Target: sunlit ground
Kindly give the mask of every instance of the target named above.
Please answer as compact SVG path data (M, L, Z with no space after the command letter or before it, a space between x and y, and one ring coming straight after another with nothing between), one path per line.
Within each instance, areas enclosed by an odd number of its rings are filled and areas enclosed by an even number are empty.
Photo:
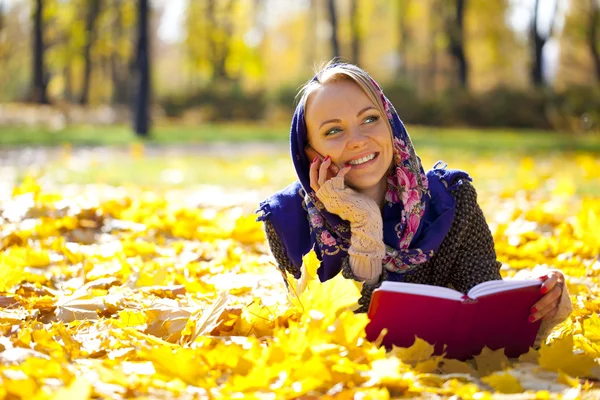
M600 330L598 277L600 273L600 157L594 152L553 150L544 152L474 143L463 148L431 145L423 136L415 143L426 170L439 160L470 173L494 236L504 277L556 267L565 272L576 311L570 319L552 332L550 345L511 361L500 352L486 352L466 363L431 356L430 348L423 344L408 351L398 350L387 354L362 338L365 318L343 309L355 301L356 286L340 277L327 286L312 282L300 297L287 297L280 274L272 263L261 228L250 213L262 198L296 179L285 144L196 145L160 147L129 144L121 148L78 149L69 146L47 149L5 151L0 166L0 292L0 332L0 398L45 398L55 393L57 398L132 397L232 398L246 396L271 399L319 396L348 399L361 392L367 398L454 396L480 399L520 392L522 398L597 396L596 383L600 376Z

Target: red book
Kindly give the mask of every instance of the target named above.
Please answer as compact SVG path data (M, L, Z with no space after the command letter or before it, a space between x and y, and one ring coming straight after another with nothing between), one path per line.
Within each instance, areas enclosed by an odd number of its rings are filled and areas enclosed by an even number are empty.
M385 281L373 293L368 314L370 321L366 328L367 340L375 341L384 327L388 330L382 342L387 348L393 346L408 347L414 343L416 336L434 345L436 355L446 353L446 357L464 360L480 353L484 346L494 350L504 348L507 357L516 357L527 352L534 343L541 321L530 323L528 319L531 307L543 296L540 292L541 280L496 280L482 283L474 287L465 295L449 288L400 282Z

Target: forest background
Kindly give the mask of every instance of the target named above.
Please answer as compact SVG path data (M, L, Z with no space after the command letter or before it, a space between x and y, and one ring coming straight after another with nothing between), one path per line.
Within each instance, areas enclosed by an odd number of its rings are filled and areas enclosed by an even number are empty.
M59 130L70 124L126 124L131 118L130 109L138 99L139 78L140 19L147 19L148 61L151 83L148 95L153 106L151 120L196 126L215 121L259 121L278 126L289 123L297 88L312 75L315 65L335 57L359 64L377 78L407 124L552 129L564 132L597 131L600 124L600 2L596 0L497 0L493 1L405 0L304 0L300 1L254 0L150 1L146 10L141 10L141 3L128 0L0 0L0 125L41 124ZM29 107L22 102L47 103L53 107Z

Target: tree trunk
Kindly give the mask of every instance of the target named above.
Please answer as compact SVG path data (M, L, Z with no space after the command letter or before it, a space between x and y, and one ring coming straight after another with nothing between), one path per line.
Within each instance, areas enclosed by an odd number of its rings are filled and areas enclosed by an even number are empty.
M351 0L350 11L351 37L352 63L358 65L360 61L360 39L359 16L357 12L358 6L358 0Z
M464 15L467 0L456 0L455 14L453 19L449 26L450 52L456 61L458 68L458 80L461 88L465 89L468 88L468 64L464 50Z
M149 137L150 115L150 97L151 89L150 85L149 40L148 30L149 14L149 0L139 0L138 13L138 28L137 55L135 63L135 75L136 93L134 119L134 126L135 132L138 136Z
M546 40L538 33L538 20L539 0L535 1L534 11L531 28L532 51L533 55L531 75L532 82L535 87L540 87L544 85L543 76L543 59L542 61L543 47Z
M590 28L588 36L588 43L589 47L594 63L596 75L597 82L600 83L600 52L598 48L598 31L600 27L600 3L596 0L590 0L591 7L590 14Z
M118 104L122 105L130 103L130 95L129 95L131 86L128 82L127 77L129 69L127 65L131 64L131 60L123 60L117 51L113 51L110 56L110 72L112 84L112 95L111 102L113 105ZM111 27L112 42L117 43L123 38L123 23L120 11L122 3L120 0L115 0L112 5L117 11Z
M340 57L340 52L338 39L337 32L337 18L335 4L335 0L328 0L328 7L330 20L331 30L332 28L331 40L332 50L334 59L338 60Z
M3 30L4 26L4 1L2 0L0 0L0 32Z
M44 53L45 49L43 39L43 27L42 23L43 5L43 0L36 0L36 5L34 14L33 35L33 76L32 101L36 103L44 104L48 104L47 94L46 92L47 86L45 78L44 57Z
M64 90L64 100L70 103L71 102L73 98L72 87L71 75L70 62L67 62L67 63L63 69Z
M88 104L89 98L90 79L92 67L91 53L91 49L95 40L96 34L95 26L100 9L100 0L90 0L86 22L86 28L87 40L84 47L84 51L83 55L84 59L83 85L81 94L78 102L82 105Z
M217 0L208 0L208 5L206 9L207 14L207 18L211 23L209 29L214 29L221 28L225 30L226 34L226 38L224 40L220 41L215 40L215 35L212 35L210 31L206 33L209 39L209 43L214 71L213 75L216 80L227 81L231 80L227 73L226 66L225 68L230 46L230 39L232 36L233 30L231 21L226 21L221 24L217 19L215 9ZM226 11L225 14L229 17L233 12L233 0L230 0L225 6Z
M553 33L559 0L556 0L554 10L550 22L548 34L544 37L539 33L538 26L539 0L536 0L534 7L534 11L530 31L532 51L532 63L531 76L532 82L535 87L542 87L546 85L544 78L545 72L545 67L543 63L543 48L548 40L552 37Z

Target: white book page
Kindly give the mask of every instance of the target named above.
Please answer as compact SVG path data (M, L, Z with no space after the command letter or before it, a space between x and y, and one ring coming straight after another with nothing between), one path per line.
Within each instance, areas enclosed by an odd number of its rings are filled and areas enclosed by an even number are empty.
M538 279L522 280L513 280L507 279L505 280L497 280L484 282L475 286L468 292L468 296L473 299L494 293L498 293L510 290L541 285L542 282Z
M463 294L450 288L419 284L401 282L385 281L381 283L380 289L386 291L403 293L419 295L423 295L431 297L443 298L453 300L461 300Z

